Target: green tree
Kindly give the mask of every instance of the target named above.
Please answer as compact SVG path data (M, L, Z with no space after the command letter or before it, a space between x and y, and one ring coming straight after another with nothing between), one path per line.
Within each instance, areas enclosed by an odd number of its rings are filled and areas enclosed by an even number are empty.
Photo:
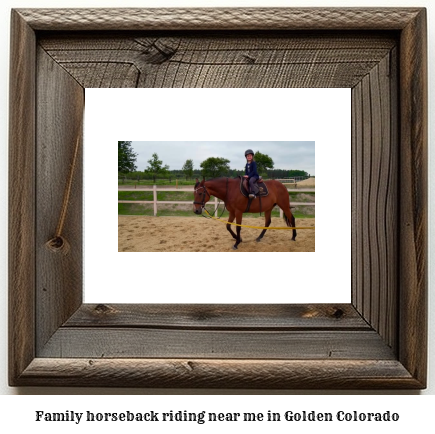
M187 159L182 168L182 170L187 180L190 178L192 178L193 172L193 160L191 159Z
M257 164L257 169L259 174L263 176L267 175L267 170L269 169L273 169L274 167L274 163L271 157L270 158L267 154L263 154L257 151L254 156L254 158Z
M209 177L213 178L217 177L222 176L230 171L229 163L231 162L227 159L219 157L210 157L202 162L201 162L200 166L202 169L202 175L205 177Z
M155 182L158 175L165 175L168 173L169 167L168 165L163 166L163 164L162 160L159 160L158 155L157 153L153 153L151 159L147 161L149 165L145 170L145 172L149 174L153 177L153 181Z
M135 171L136 167L135 162L136 164L137 154L133 150L131 146L131 141L118 141L118 172L124 174Z
M288 172L288 176L291 177L307 177L309 176L307 172L303 170L291 170Z

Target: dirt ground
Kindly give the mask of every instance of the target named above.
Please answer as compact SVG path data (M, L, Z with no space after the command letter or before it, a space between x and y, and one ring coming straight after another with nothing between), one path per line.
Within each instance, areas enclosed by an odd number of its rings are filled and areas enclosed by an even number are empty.
M118 252L237 252L232 249L235 241L231 236L222 222L197 216L186 217L118 216ZM304 229L298 230L296 241L291 241L292 230L268 230L260 243L255 241L262 230L247 228L242 228L241 235L243 241L239 245L237 251L244 252L315 252L315 229ZM243 218L242 225L264 226L264 218ZM315 218L310 219L296 219L296 227L315 227ZM271 226L284 227L285 223L282 218L274 217Z

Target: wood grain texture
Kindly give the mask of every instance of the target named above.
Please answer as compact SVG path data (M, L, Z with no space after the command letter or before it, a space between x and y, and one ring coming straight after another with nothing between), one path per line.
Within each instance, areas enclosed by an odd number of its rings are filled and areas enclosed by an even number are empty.
M9 163L9 255L8 259L9 273L9 378L13 379L20 374L35 356L34 334L35 330L35 297L34 290L35 268L35 122L35 83L33 79L35 75L36 42L34 33L28 25L13 11L11 18L11 49L10 82Z
M39 42L49 55L67 71L84 87L199 88L271 88L292 87L296 88L319 87L323 88L346 87L351 88L361 81L389 52L397 43L397 38L379 34L364 36L350 32L345 34L317 33L280 34L272 33L265 35L227 32L224 37L219 34L208 34L200 37L153 34L146 37L141 34L132 34L126 38L114 35L106 36L81 35L78 39L72 34L54 38L42 37Z
M164 329L207 330L263 330L267 331L312 330L370 330L371 328L352 305L315 304L303 305L268 304L270 305L257 304L253 305L185 304L84 304L65 322L64 327L88 327L94 325L100 327L134 327Z
M379 335L373 330L354 331L340 330L294 330L286 331L270 330L257 330L249 331L236 328L229 330L164 329L152 328L111 328L109 334L106 328L88 327L58 329L39 353L39 357L57 358L62 357L115 358L120 357L131 358L135 357L146 358L202 358L225 359L277 359L300 360L312 359L323 360L331 359L346 360L352 359L365 360L395 360L395 355Z
M399 362L387 360L351 360L347 361L325 360L318 361L314 360L294 361L271 360L266 363L262 360L220 360L188 359L71 359L64 358L56 359L47 359L35 358L23 373L19 382L28 385L80 386L119 387L153 387L166 388L170 387L195 388L258 389L355 389L356 385L361 388L376 389L418 389L422 385L413 378Z
M313 29L317 30L328 29L344 30L349 29L378 29L401 30L420 13L421 8L248 8L240 9L236 8L160 9L137 9L133 8L125 9L63 9L19 9L18 13L36 30L52 30L55 26L56 30L148 30L152 29L179 30L244 30L288 30Z
M353 266L355 271L352 286L355 307L374 329L378 331L392 348L397 348L397 338L398 316L394 305L397 300L397 286L398 264L397 247L398 229L397 216L399 212L398 187L399 159L399 149L397 145L398 110L390 103L397 100L398 86L397 73L391 71L391 64L397 65L397 51L395 46L352 90L353 139L352 206L353 211L352 228L352 248Z
M11 167L25 182L11 190L11 232L22 244L11 244L10 329L10 385L55 385L137 387L329 388L424 388L426 384L427 290L427 115L426 22L425 9L314 9L105 10L20 10L13 13L11 104ZM352 87L352 305L207 306L203 305L81 305L81 183L75 184L66 232L72 244L71 255L52 258L41 246L53 232L64 188L59 183L68 171L75 136L81 127L84 87ZM16 202L23 195L26 204Z
M61 252L54 253L44 245L55 235L64 200L64 196L70 173L77 137L81 140L84 105L84 89L62 68L57 64L39 47L37 51L37 136L36 141L38 150L36 164L36 256L37 265L36 280L37 301L36 306L37 330L37 354L50 337L79 307L82 301L83 273L82 274L83 248L82 202L83 182L82 146L80 146L79 161L74 170L71 192L67 206L66 219L62 235L69 244L69 252L65 255ZM44 314L52 311L51 315Z
M402 211L399 228L401 248L399 253L400 271L399 277L400 287L400 337L399 358L417 378L426 379L427 335L427 215L427 193L428 189L427 168L427 103L427 43L426 12L424 9L415 20L411 21L401 35L401 48L400 61L402 65L400 77L401 96L400 101L401 116L400 120L401 150L400 202Z

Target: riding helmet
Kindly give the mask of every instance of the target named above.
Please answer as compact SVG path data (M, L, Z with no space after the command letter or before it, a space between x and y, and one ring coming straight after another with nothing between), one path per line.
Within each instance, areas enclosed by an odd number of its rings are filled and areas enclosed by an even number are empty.
M254 155L254 152L250 149L249 149L245 151L245 157L249 154L250 154Z

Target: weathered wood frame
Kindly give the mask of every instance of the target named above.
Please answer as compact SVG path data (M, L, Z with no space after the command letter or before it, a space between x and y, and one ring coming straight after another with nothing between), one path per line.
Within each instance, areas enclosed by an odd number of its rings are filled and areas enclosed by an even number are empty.
M9 380L11 385L216 388L337 389L416 389L426 387L427 353L427 132L426 9L374 9L314 8L310 9L155 9L103 10L24 9L12 11L10 95L9 308ZM43 245L54 233L75 141L81 133L85 91L73 76L46 54L39 41L42 36L89 32L127 32L148 30L200 35L202 31L255 31L284 33L288 31L383 32L397 37L397 55L390 56L387 74L369 73L352 89L353 133L352 199L355 210L352 222L352 303L348 305L82 305L81 181L74 183L64 234L72 246L69 255L49 252ZM378 124L382 118L388 126L388 140ZM387 105L378 92L383 85L389 96ZM394 78L387 84L379 84L385 76Z

